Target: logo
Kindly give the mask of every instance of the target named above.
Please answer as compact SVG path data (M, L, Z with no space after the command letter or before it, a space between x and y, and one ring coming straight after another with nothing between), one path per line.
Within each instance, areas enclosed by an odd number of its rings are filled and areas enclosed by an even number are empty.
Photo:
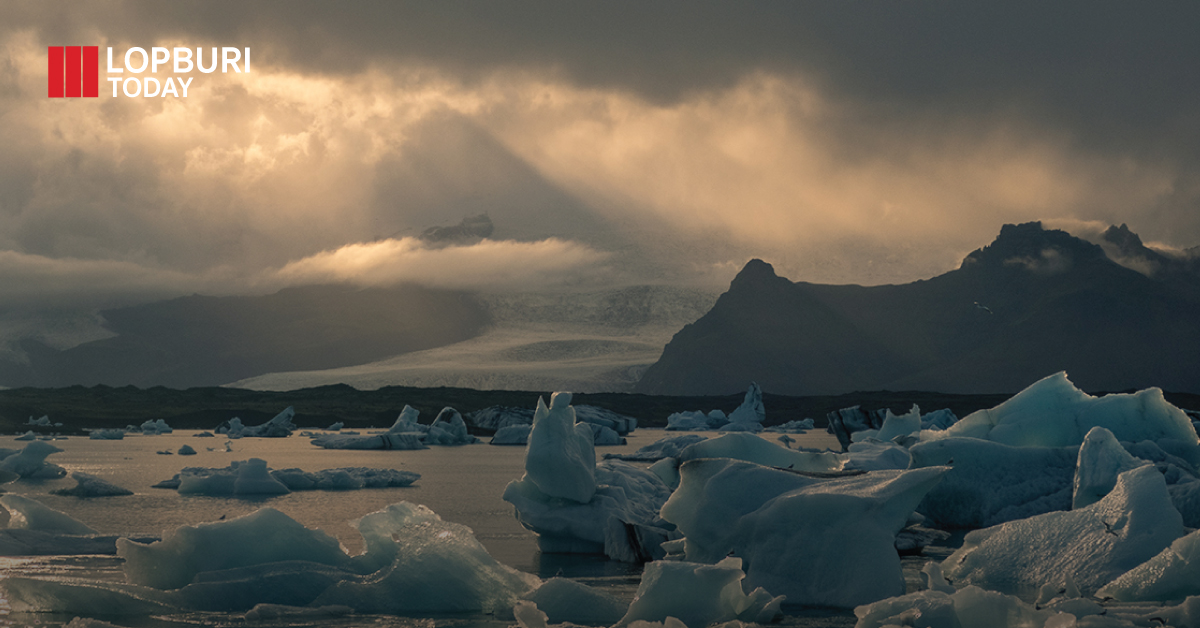
M110 46L107 50L107 74L146 74L156 74L162 64L171 67L176 74L161 80L155 76L126 76L106 77L112 88L112 97L186 97L194 77L179 76L198 70L201 74L250 72L250 48L212 47L207 54L203 48L196 48L194 58L191 48L152 47L149 52L142 47L132 47L124 53L124 66L114 65L113 50ZM99 46L48 46L48 97L53 98L76 97L99 97Z
M49 46L48 51L48 96L52 98L73 97L99 97L99 81L98 46Z

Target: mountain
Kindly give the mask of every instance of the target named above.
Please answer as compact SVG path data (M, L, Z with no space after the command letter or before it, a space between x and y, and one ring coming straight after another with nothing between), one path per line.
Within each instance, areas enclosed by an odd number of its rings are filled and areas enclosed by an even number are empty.
M107 327L115 336L89 342L61 351L32 340L23 341L24 363L0 362L0 385L9 386L123 385L185 387L218 385L267 372L335 368L455 343L478 335L491 321L480 301L465 293L410 286L382 289L361 289L343 286L307 286L284 289L272 295L216 297L198 295L102 312Z
M926 390L953 393L1012 393L1047 375L1063 369L1085 391L1120 390L1153 386L1180 392L1200 392L1200 277L1192 265L1174 260L1147 248L1125 227L1110 229L1105 243L1160 265L1143 273L1114 262L1101 246L1035 223L1005 225L994 242L969 254L957 269L928 280L870 287L793 282L777 276L770 265L757 259L749 262L706 315L679 331L637 385L636 391L653 394L729 394L757 381L764 390L780 394L838 394L858 390Z

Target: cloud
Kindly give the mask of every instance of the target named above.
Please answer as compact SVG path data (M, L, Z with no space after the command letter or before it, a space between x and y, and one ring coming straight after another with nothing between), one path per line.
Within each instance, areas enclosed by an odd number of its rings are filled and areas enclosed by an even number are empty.
M594 281L604 274L603 263L608 255L578 243L556 239L528 242L484 240L476 244L453 246L434 246L412 237L351 244L291 262L265 278L266 283L277 281L289 284L324 283L349 283L364 286L375 286L414 283L452 288L491 291L525 290L551 288L586 278Z

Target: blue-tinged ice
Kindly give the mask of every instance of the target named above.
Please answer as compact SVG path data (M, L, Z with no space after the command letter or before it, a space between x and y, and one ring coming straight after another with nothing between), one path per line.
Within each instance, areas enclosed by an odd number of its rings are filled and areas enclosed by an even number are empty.
M968 533L962 547L943 562L943 571L957 583L972 584L1009 592L1039 587L1069 577L1084 593L1092 593L1122 574L1152 558L1185 533L1181 517L1172 504L1163 476L1153 466L1143 466L1121 473L1113 490L1098 502L1077 510L1048 513Z
M294 408L289 406L266 423L254 426L245 426L239 417L235 417L217 427L215 431L219 434L224 434L233 439L248 437L289 437L297 428L293 421L295 414Z
M748 585L787 596L789 603L843 607L851 607L905 592L900 560L895 547L896 535L908 522L915 506L948 469L931 468L908 471L881 471L836 478L818 478L731 459L698 459L681 465L682 482L662 509L662 518L676 525L685 538L682 550L687 561L714 563L729 555L744 559Z
M0 495L0 505L7 509L10 516L8 528L29 530L57 534L84 536L97 534L96 530L62 512L52 509L33 499L15 494Z
M1093 397L1076 388L1068 379L1065 372L1059 372L1037 382L994 408L974 412L944 431L922 433L922 439L961 436L980 438L1017 446L1063 447L1080 445L1090 428L1100 426L1110 430L1118 440L1134 442L1146 440L1172 439L1195 445L1200 441L1185 412L1166 401L1160 388L1151 388L1130 394L1112 394L1101 397Z
M588 503L596 491L595 467L596 462L592 431L586 424L577 424L574 411L570 405L571 393L557 392L552 395L549 407L539 398L533 421L525 463L526 472L523 479L530 482L543 494L580 503Z
M638 621L660 622L672 617L681 621L689 628L703 628L716 623L738 620L767 624L779 616L783 596L774 596L763 588L756 588L748 595L743 592L744 573L741 559L730 557L713 564L701 564L671 561L656 561L646 566L634 600L615 628L627 627Z
M26 479L54 479L66 476L66 470L55 464L46 462L46 458L50 455L64 450L43 441L33 441L15 453L11 453L0 460L0 470L12 472Z
M1099 501L1113 489L1120 473L1151 463L1133 456L1124 449L1110 430L1098 426L1091 429L1085 437L1079 451L1073 485L1072 509L1078 509Z

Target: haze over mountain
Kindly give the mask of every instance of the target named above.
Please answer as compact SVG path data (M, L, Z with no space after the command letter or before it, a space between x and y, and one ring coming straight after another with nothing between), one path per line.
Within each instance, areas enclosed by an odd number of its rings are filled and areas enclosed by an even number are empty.
M127 385L185 387L218 385L271 371L345 366L457 342L477 335L491 321L479 301L467 293L426 288L408 285L385 289L338 286L299 286L263 296L212 297L197 295L101 312L106 326L113 336L58 350L32 339L21 342L22 359L0 362L0 384L8 386Z
M1034 222L1004 226L994 242L969 254L958 269L930 279L905 284L868 287L791 282L776 275L771 265L756 259L747 264L707 315L678 332L635 389L650 394L728 394L757 381L765 390L782 394L831 394L862 390L930 390L946 392L1014 392L1051 373L1065 369L1076 384L1087 391L1106 391L1153 386L1180 392L1200 392L1200 276L1188 252L1176 258L1146 247L1124 224L1103 233L1104 247Z

